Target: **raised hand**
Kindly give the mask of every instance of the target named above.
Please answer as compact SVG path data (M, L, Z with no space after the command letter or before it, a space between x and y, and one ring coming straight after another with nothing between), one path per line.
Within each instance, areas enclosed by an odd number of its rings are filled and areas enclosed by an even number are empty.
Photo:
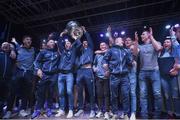
M85 33L87 31L85 27L83 26L81 26L82 29Z
M138 42L139 40L137 30L135 33L135 41Z
M61 37L69 32L65 29L64 31L60 33L60 37Z
M43 73L41 69L38 69L37 74L38 77L42 78L42 75Z
M153 31L151 26L149 29L149 37L151 40L154 39L153 35Z
M112 30L111 26L109 25L107 29L107 32L111 32Z
M172 26L169 32L170 32L170 36L175 36L175 31L173 30L174 28L174 26Z
M13 37L11 40L11 42L16 43L17 43L16 39Z

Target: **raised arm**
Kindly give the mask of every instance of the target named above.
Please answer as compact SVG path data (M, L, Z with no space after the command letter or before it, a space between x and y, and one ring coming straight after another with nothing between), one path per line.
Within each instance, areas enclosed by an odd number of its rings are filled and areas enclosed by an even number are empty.
M137 32L135 32L135 38L134 43L134 47L132 51L133 51L133 55L137 56L139 52L139 47L138 49L139 43L138 42L139 40Z
M18 43L14 37L13 37L11 41L11 42L15 44L16 50L20 48L20 44Z
M64 31L60 33L60 36L58 40L58 48L61 54L65 48L64 46L65 44L65 40L64 42L63 37L66 33L67 35L67 31Z
M110 24L107 29L107 32L109 36L108 35L109 39L109 46L112 46L114 44L114 40L112 36L112 30Z
M150 32L150 33L149 37L152 43L152 44L156 51L161 51L163 47L161 45L158 41L156 41L153 35L153 32L151 26L149 30Z
M173 27L171 27L170 32L170 34L173 46L175 46L175 47L179 45L178 41L177 40L175 33L173 29L175 28Z
M92 39L90 35L87 31L83 25L82 28L83 30L88 43L88 46L92 49L94 49L94 45Z

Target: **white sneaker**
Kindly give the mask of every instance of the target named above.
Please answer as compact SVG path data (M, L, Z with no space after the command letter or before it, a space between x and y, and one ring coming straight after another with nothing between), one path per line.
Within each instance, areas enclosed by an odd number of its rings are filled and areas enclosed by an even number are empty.
M103 113L100 111L99 111L96 116L96 118L99 118L103 116Z
M136 120L136 116L135 113L132 113L130 117L130 120Z
M105 120L109 120L109 113L107 112L105 112L104 117Z
M73 116L78 117L85 112L84 111L84 110L80 109L82 110L80 110Z
M31 115L31 108L28 108L26 111L28 115Z
M109 111L109 116L112 117L113 117L114 113L113 115L112 111Z
M112 119L118 119L118 115L116 114L115 113L112 117Z
M129 120L129 119L128 115L124 115L124 120Z
M89 117L90 118L94 118L95 116L95 111L93 110L91 110Z
M5 115L4 114L3 119L10 119L11 118L12 112L11 111L7 111Z
M70 110L69 111L66 118L68 119L73 117L73 112L74 111Z
M121 119L124 119L125 115L124 117L124 113L120 113L122 114L119 116Z
M56 113L55 117L59 117L65 115L65 112L62 110L60 108L57 112L57 115Z
M28 113L24 110L20 110L19 115L21 117L27 117L28 115Z

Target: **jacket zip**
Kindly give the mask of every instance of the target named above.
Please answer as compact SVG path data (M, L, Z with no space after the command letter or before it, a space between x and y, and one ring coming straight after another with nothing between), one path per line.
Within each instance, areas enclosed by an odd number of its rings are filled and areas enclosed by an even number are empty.
M51 55L51 61L49 71L50 72L52 68L52 63L53 57L53 53L51 53L52 57Z
M119 51L120 61L120 72L122 72L122 57L121 52L122 52L119 48L120 53Z

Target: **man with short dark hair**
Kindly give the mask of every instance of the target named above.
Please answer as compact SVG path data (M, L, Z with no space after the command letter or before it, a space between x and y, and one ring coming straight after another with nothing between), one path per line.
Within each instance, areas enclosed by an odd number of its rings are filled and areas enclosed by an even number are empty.
M86 40L84 40L82 46L80 47L79 54L77 56L77 66L78 66L76 82L77 82L78 93L78 97L79 107L78 105L79 110L78 111L75 115L77 117L84 113L83 106L83 88L86 84L88 92L90 101L91 111L89 117L90 118L96 117L95 116L95 110L94 112L95 103L94 105L95 99L94 81L94 79L92 66L93 60L93 52L94 46L91 38L89 34L86 30L85 27L82 27L83 30L86 38Z
M22 102L19 114L20 117L25 117L31 114L32 103L31 99L33 92L32 94L33 78L33 63L35 59L35 53L36 55L35 49L36 48L32 47L32 39L30 36L26 35L25 35L22 40L22 45L20 46L14 38L12 41L13 42L14 42L16 46L17 55L16 62L16 67L12 80L12 88L11 93L7 107L7 116L4 117L6 118L10 117L11 112L10 111L12 110L14 101L15 101L15 96L17 95L17 91L19 92L20 96L19 96L22 101ZM27 104L29 107L29 109L27 109ZM29 106L28 104L29 101Z
M63 35L67 33L66 32L62 32L58 41L59 49L59 50L61 54L59 65L58 67L59 71L58 80L59 98L60 104L60 108L58 112L55 116L58 117L65 115L65 111L66 103L65 98L66 94L64 93L67 93L68 97L68 105L69 111L67 115L67 118L71 118L73 117L74 97L73 93L74 79L74 74L73 76L74 71L73 68L74 70L75 61L76 57L77 49L81 44L80 40L78 39L72 38L76 40L72 43L68 40L66 39L63 43Z
M95 56L93 65L93 69L95 73L96 79L95 78L96 82L96 92L98 103L98 112L96 116L98 118L99 118L104 115L105 120L106 119L109 119L110 102L110 98L109 81L109 71L105 70L103 67L103 60L104 56L108 49L108 45L104 42L101 42L100 45L100 50L95 51ZM103 115L103 100L105 104L105 112Z
M122 100L124 116L124 119L129 119L128 114L130 111L130 96L129 98L130 87L128 75L129 71L127 67L132 66L132 56L129 50L128 50L123 46L124 42L122 38L120 37L119 37L115 39L114 43L111 48L107 51L104 57L104 67L105 69L110 71L110 85L111 101L113 117L115 119L119 118L118 117L118 104L119 90L121 90Z
M159 70L157 59L158 59L158 53L162 48L161 44L155 40L153 35L152 28L149 28L149 32L148 30L143 31L141 37L143 43L142 45L138 45L138 38L136 34L135 48L134 51L137 55L139 52L140 62L140 68L139 79L140 97L141 116L142 118L147 119L148 117L148 82L152 87L152 91L154 99L154 106L155 112L154 110L153 118L160 118L162 100L161 91L161 86Z

